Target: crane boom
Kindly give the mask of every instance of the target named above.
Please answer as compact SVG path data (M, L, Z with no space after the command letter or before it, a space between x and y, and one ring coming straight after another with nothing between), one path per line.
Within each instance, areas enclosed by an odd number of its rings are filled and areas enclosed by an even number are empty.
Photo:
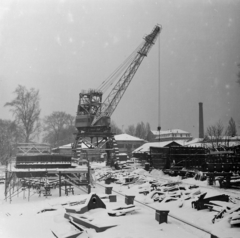
M79 95L79 101L75 123L75 125L79 132L84 131L103 131L110 128L110 117L116 108L135 74L144 58L148 53L155 41L161 30L161 26L157 25L150 34L144 37L144 41L131 62L104 101L102 103L102 98L103 92L99 90L93 90L93 89L86 91L82 90L82 91Z
M133 60L124 73L118 81L107 97L104 101L101 107L99 107L94 119L91 125L94 126L101 118L106 117L110 117L116 108L125 92L131 81L133 77L138 69L140 65L143 60L147 55L150 50L161 30L161 28L158 24L154 29L151 34L147 35L144 39L145 39L145 41L143 45L137 53Z

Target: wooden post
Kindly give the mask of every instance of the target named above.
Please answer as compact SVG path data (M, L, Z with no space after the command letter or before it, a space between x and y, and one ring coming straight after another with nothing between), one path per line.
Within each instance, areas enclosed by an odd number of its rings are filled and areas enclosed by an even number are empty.
M20 187L19 183L19 179L17 179L17 189L18 193L17 191L17 197L19 197L19 188L20 190L19 186Z
M15 176L13 176L13 187L12 185L13 189L13 193L14 195L15 187ZM14 175L15 175L15 174L14 173Z
M5 199L7 202L7 189L8 179L8 175L7 168L6 166L5 177Z
M28 202L30 198L30 181L29 179L28 190Z
M10 186L9 188L9 192L10 204L12 200L11 199L11 178L12 176L10 174L9 179L10 177L9 186Z
M61 197L61 172L59 172L59 197Z
M88 184L88 194L92 193L91 192L90 178L90 164L88 154L86 150L87 159L88 163L88 172L87 176Z
M66 192L67 186L65 178L67 177L64 177L65 185L65 194L66 196Z

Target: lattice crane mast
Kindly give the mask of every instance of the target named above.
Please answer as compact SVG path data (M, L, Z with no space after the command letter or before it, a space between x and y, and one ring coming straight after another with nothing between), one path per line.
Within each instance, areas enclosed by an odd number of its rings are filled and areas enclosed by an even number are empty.
M143 38L145 40L135 56L118 81L102 104L102 98L103 92L99 90L82 91L79 96L80 97L79 102L75 124L76 128L80 131L104 131L110 127L110 118L117 106L135 74L144 58L146 57L153 44L154 44L161 30L161 26L157 25L150 34Z

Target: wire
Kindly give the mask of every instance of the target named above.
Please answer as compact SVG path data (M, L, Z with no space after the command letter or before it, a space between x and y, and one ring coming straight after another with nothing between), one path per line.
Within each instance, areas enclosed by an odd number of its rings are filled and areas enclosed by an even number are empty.
M113 83L117 78L118 75L124 70L131 60L132 60L133 56L134 55L136 50L119 66L108 78L107 81L103 81L105 82L103 86L102 85L100 89L103 91L106 91Z
M160 95L160 37L159 37L158 41L159 45L158 43L159 48L158 53L158 122L159 138L159 143L160 141L160 132L161 128L160 123L161 125L160 114L161 109L160 106L161 108Z
M136 54L142 46L144 43L143 41L128 57L107 79L105 79L102 83L97 89L97 90L101 90L102 92L106 92L117 79L119 79L118 77L129 65L132 61L136 55Z

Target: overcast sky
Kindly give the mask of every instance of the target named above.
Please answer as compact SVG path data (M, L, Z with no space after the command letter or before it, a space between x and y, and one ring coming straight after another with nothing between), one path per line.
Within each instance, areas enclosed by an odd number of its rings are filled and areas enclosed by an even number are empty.
M8 107L4 107L5 103L11 101L14 97L13 92L19 84L25 86L29 89L32 87L40 91L41 118L55 111L64 111L72 115L76 115L79 94L81 90L98 87L135 49L142 41L144 36L150 33L156 24L161 24L163 28L156 43L142 63L118 106L112 116L112 120L121 128L125 129L132 124L136 124L141 121L150 123L152 130L156 130L159 123L158 116L158 72L160 68L160 124L162 130L173 129L180 129L188 131L194 136L198 137L198 103L203 101L204 119L204 128L221 120L225 127L232 116L235 121L240 123L240 86L236 83L240 60L240 0L180 0L173 1L159 0L30 0L0 0L0 119L13 119Z

